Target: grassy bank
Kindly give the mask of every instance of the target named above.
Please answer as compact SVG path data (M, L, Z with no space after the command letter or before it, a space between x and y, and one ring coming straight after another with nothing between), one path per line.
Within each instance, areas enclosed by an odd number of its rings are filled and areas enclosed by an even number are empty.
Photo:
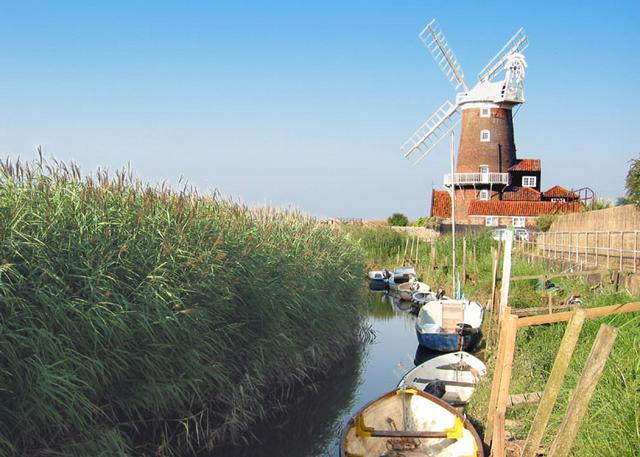
M603 322L619 328L619 335L575 444L572 455L593 457L610 456L638 456L640 451L640 337L640 314L630 314L586 321L578 345L574 354L563 390L552 416L545 440L545 445L551 442L565 414L570 393L575 386L599 327ZM514 394L539 391L543 390L553 364L566 324L561 323L521 329L518 333L517 346L510 392ZM484 304L489 297L492 267L491 246L497 246L488 233L467 237L467 273L470 277L463 289L466 296ZM418 262L413 255L408 263L414 264L425 282L433 287L444 286L448 292L451 288L451 238L445 235L435 242L436 259L431 259L431 246L424 243L418 251ZM564 290L554 298L557 303L575 292L580 293L586 307L595 307L640 300L622 289L617 292L607 277L598 289L580 278L559 278L552 281ZM383 249L368 241L362 245L366 249L372 249L373 267L394 267L397 263L398 248L402 259L408 238L390 231L383 238ZM513 440L525 440L538 404L517 406L508 410L507 432ZM516 308L540 307L546 304L540 292L535 290L535 280L513 282L510 294L510 305ZM488 376L477 390L466 412L482 431L491 389L491 376ZM544 263L530 262L514 253L512 275L542 274L550 271ZM457 242L458 270L462 276L462 236ZM492 373L496 347L487 356L487 363ZM371 235L385 229L378 227ZM366 229L358 227L353 233Z
M293 383L305 380L342 358L347 347L359 336L362 259L359 251L343 234L299 215L250 210L215 198L145 186L126 173L81 178L75 166L3 164L0 173L0 450L5 455L98 455L167 454L244 438L248 426L266 416Z

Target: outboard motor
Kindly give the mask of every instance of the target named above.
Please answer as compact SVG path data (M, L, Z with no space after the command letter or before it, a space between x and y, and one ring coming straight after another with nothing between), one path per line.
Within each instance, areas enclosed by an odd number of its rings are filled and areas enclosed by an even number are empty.
M434 396L438 398L442 398L445 394L446 390L445 383L440 380L435 380L430 382L424 387L423 391Z
M472 335L473 334L478 332L478 329L474 329L471 325L462 323L458 323L456 327L456 331L459 335L464 336Z

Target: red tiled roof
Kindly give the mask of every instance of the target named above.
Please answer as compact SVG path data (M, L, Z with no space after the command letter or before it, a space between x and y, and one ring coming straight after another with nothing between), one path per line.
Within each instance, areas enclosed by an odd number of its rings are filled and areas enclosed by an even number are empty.
M509 171L541 171L541 163L540 159L520 159L516 164L509 168Z
M451 217L451 197L447 191L432 190L432 197L431 216L434 217L448 218Z
M581 202L559 202L537 201L481 201L477 200L471 202L469 206L469 215L520 216L538 216L544 214L555 214L580 211L583 206Z
M547 190L548 191L543 192L543 196L546 197L561 198L578 199L579 195L564 188L562 186L556 185Z
M515 187L512 186L505 188L502 194L502 200L513 201L541 201L541 193L533 188L525 187Z

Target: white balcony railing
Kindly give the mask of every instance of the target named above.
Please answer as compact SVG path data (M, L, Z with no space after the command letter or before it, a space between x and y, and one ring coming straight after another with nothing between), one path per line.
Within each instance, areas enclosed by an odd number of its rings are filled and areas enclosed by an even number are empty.
M509 185L509 173L491 173L457 173L453 174L454 180L453 184L457 185L495 184ZM452 175L447 173L444 177L444 185L449 187L452 183Z

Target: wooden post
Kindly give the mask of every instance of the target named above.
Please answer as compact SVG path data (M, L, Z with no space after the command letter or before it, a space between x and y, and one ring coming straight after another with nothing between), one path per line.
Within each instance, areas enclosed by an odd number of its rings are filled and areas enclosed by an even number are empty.
M398 248L396 263L396 266L399 266L400 265L399 260L400 262L400 251L401 247L399 245Z
M436 267L436 249L435 240L431 242L431 270L434 271L435 271Z
M504 310L508 302L510 284L511 266L511 258L513 238L513 233L510 229L504 232L505 238L505 249L503 263L503 270L501 284L501 293L499 313L500 320L504 314Z
M473 281L474 285L477 285L478 281L478 273L477 254L477 248L476 244L474 244L473 251L473 258L474 274Z
M463 237L463 247L462 268L462 284L466 284L467 268L466 270L467 258L467 248L466 237L467 236Z
M607 250L606 255L607 269L611 268L610 267L610 259L611 239L611 232L607 232Z
M406 239L404 253L403 252L402 263L404 267L407 257L407 252L409 244L409 238L407 237Z
M577 385L571 397L564 420L550 448L549 457L567 457L572 447L598 382L601 376L618 333L616 328L602 324L596 338Z
M559 393L565 378L568 367L585 319L587 314L584 309L576 309L573 313L572 317L567 326L562 340L551 372L527 438L521 457L535 457L537 451L541 442Z
M553 310L553 295L550 293L547 294L547 299L548 313L551 314L552 314Z
M594 249L595 255L595 264L597 268L598 264L599 260L598 261L599 253L598 245L599 243L599 237L600 233L596 231L595 236L595 245Z
M415 257L415 265L417 268L419 257L419 243L420 241L418 237L416 237Z
M492 448L492 455L500 455L504 455L504 421L495 420L506 415L506 409L509 393L512 369L515 352L515 347L517 332L517 325L518 317L510 314L503 317L506 324L504 328L505 333L503 357L501 363L496 365L495 371L500 373L500 378L496 400L496 404L494 414L495 418L492 425L493 429L493 433L489 435L488 440L490 443L493 437L497 438L493 441ZM489 424L487 421L487 433L489 433ZM493 453L495 449L499 450L498 454ZM498 441L501 437L502 441Z
M638 231L634 232L634 243L633 262L634 264L633 269L634 273L637 272L637 259L638 239Z
M493 247L491 247L491 252L493 269L492 272L491 294L488 307L489 312L494 310L495 299L496 285L497 280L498 260L498 255L497 250Z
M498 349L494 369L491 392L485 426L484 442L486 446L490 446L492 438L495 419L496 408L501 379L502 372L500 368L503 364L504 357L505 343L507 332L506 328L507 324L507 319L504 319L499 327L499 336Z
M624 236L624 232L620 231L620 240L619 259L619 271L623 271L623 254Z

